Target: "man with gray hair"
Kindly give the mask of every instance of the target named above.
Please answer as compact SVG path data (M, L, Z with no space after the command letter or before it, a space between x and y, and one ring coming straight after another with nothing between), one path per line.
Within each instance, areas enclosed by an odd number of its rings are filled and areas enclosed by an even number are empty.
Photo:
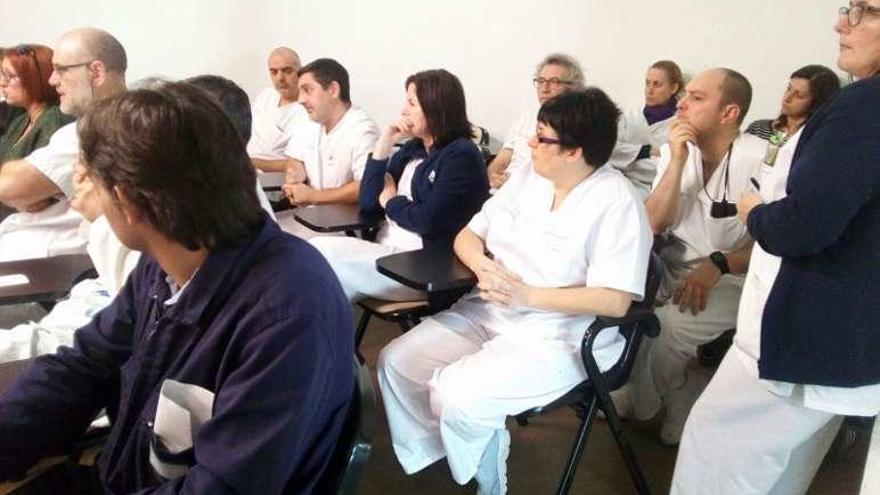
M549 99L569 89L582 89L584 85L584 75L580 65L573 57L560 53L554 53L547 56L537 65L533 81L536 91L538 105L526 112L510 127L501 150L488 166L490 185L494 190L500 188L514 172L526 167L531 163L531 150L528 144L529 139L535 134L539 107Z
M78 157L78 140L75 122L61 128L52 136L48 145L35 151L23 159L4 163L0 171L0 202L15 208L21 212L8 216L0 225L0 261L16 259L35 258L84 251L85 238L79 231L81 216L68 208L68 200L74 196L72 177L75 163ZM102 30L94 28L79 28L64 34L57 43L53 55L53 71L49 81L56 89L60 97L60 108L65 113L80 117L94 100L125 91L126 52L116 38Z
M312 126L304 107L297 101L299 94L297 73L301 67L300 58L294 50L286 47L278 47L270 52L267 63L269 73L273 86L264 89L254 100L251 111L253 118L252 135L247 145L247 150L255 167L264 172L285 172L290 164L291 159L285 155L284 151L297 129L303 126Z
M488 167L490 186L496 191L513 175L522 170L527 170L531 162L531 149L528 144L530 138L535 134L538 110L546 101L565 91L583 89L586 84L584 73L578 61L569 55L561 53L554 53L547 56L537 65L533 82L535 86L538 105L520 117L509 130L501 150ZM622 113L618 123L617 143L607 164L621 171L634 185L639 186L627 172L631 164L636 160L643 145L648 144L647 129L639 129L628 121Z

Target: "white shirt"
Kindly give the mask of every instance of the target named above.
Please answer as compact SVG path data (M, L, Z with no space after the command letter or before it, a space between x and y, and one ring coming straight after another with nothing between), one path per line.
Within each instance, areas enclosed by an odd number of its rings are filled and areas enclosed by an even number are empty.
M339 187L356 180L360 180L363 174L367 158L372 151L379 134L379 129L371 117L361 108L352 106L329 133L320 125L314 123L305 131L294 136L288 144L284 154L303 162L310 187L317 189L323 189Z
M539 107L534 107L519 117L509 129L502 147L506 149L512 150L512 156L506 172L512 176L518 171L530 167L532 160L531 149L528 143L529 139L536 134L537 118Z
M735 216L717 219L711 217L710 212L713 200L719 200L726 194L727 201L734 204L751 187L750 178L759 177L764 154L765 142L753 136L742 134L734 140L730 159L726 153L704 187L701 151L691 143L687 143L689 155L683 167L677 212L667 230L673 237L673 249L663 250L664 261L672 267L675 276L703 261L714 251L730 252L742 247L751 240L746 228ZM656 189L667 169L671 158L669 144L661 146L661 154L652 189ZM728 179L725 182L725 170L729 170Z
M577 287L604 287L631 293L637 299L642 299L652 237L644 208L630 184L619 172L609 167L601 167L572 189L555 211L551 211L555 192L551 182L532 171L522 180L502 189L485 203L467 226L484 240L487 248L498 262L521 277L526 284L546 288ZM578 348L585 329L595 320L594 314L573 315L561 312L529 308L509 309L481 300L476 289L454 306L454 310L496 332L526 339L545 341L561 341ZM603 369L618 359L624 341L615 330L602 332L596 343L596 358Z
M763 310L781 265L781 259L764 251L756 242L753 248L749 267L744 286L737 322L737 332L735 339L737 354L754 376L758 377L757 365L760 355L761 327ZM760 380L775 395L797 398L807 408L845 415L873 416L880 412L880 384L849 388L798 384L769 380ZM763 202L768 203L786 197L786 184L794 152L801 135L800 130L779 149L774 166L764 166L762 175L760 192Z
M270 87L263 90L255 99L252 104L252 134L247 146L247 153L253 158L275 160L286 158L284 151L292 137L303 128L310 128L310 120L306 111L300 103L291 103L280 106L281 97L274 88Z
M423 246L421 236L416 233L399 226L396 222L386 217L386 223L380 230L377 236L377 242L382 245L396 248L398 251L409 251L421 249ZM405 167L398 182L398 195L402 195L411 201L412 199L412 179L417 167L425 160L421 158L417 158L410 161Z
M74 197L73 184L73 168L79 154L78 136L75 122L61 127L52 136L47 146L35 150L24 159L51 180L64 194L57 203L42 211L35 213L18 212L10 215L0 223L0 261L45 257L64 254L85 252L86 239L78 229L83 217L69 207L67 198Z

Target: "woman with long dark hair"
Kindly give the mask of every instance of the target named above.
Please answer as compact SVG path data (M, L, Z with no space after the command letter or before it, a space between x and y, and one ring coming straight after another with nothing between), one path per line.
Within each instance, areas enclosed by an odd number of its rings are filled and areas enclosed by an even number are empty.
M385 214L387 222L378 234L376 243L352 238L320 237L309 240L328 258L350 300L369 296L390 300L414 300L423 295L375 271L375 260L383 255L435 246L451 248L453 238L478 210L488 196L488 180L482 155L471 140L471 126L467 117L464 91L457 77L444 69L419 72L406 79L406 98L400 119L384 129L366 165L359 192L359 209L366 214ZM391 155L393 146L403 139L408 139L397 152Z

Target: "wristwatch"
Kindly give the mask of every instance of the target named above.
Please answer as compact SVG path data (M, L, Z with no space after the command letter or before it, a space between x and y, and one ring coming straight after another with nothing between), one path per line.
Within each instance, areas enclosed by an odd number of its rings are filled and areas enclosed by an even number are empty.
M719 251L715 251L710 254L709 258L714 265L719 269L722 275L730 273L730 269L726 258L724 254Z

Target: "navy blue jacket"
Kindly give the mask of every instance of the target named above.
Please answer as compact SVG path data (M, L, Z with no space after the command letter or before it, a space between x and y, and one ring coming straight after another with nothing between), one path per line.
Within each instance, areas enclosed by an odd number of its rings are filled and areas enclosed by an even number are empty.
M368 159L360 186L359 199L360 210L366 214L382 213L378 198L384 186L384 177L386 172L398 183L405 167L413 158L425 158L414 173L412 181L412 201L401 195L396 196L387 201L385 215L400 226L421 236L425 248L436 246L451 246L455 236L479 210L489 195L489 186L485 163L480 152L470 139L459 138L442 147L435 147L427 154L421 139L410 139L390 159L380 160Z
M97 411L116 401L118 410L109 439L98 462L107 493L278 494L322 493L327 489L316 485L336 444L353 392L353 322L351 309L334 274L321 255L305 241L283 233L267 216L257 236L242 247L218 250L209 255L173 307L163 305L170 293L162 270L157 262L144 256L115 301L75 334L75 346L37 359L0 400L0 481L18 475L49 449L70 445L83 433ZM149 464L149 444L160 388L165 378L196 385L215 393L212 418L194 432L195 463L184 477L162 483Z
M764 309L759 370L762 378L794 383L849 387L880 383L880 220L880 77L851 84L813 115L805 126L794 156L784 199L754 208L748 218L748 231L768 253L782 257L781 267Z

